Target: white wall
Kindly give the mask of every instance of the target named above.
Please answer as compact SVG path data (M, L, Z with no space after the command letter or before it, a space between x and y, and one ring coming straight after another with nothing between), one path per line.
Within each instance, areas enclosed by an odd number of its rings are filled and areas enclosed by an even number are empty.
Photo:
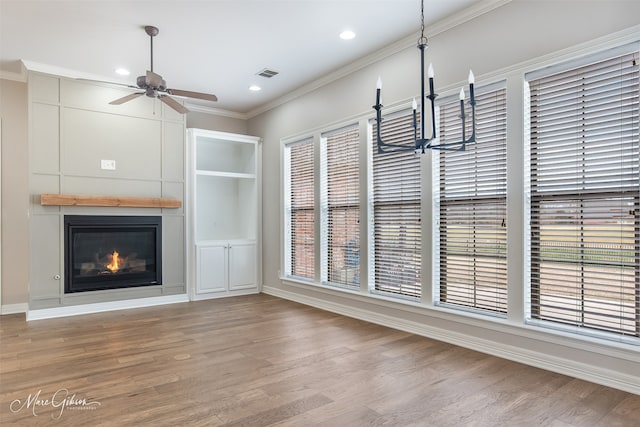
M436 91L447 94L464 83L470 66L474 69L478 85L506 79L508 92L509 186L509 316L505 321L439 309L428 301L413 305L330 289L281 280L282 250L281 245L282 227L281 140L298 135L309 135L313 130L326 129L350 119L363 121L373 116L374 90L377 77L382 76L384 104L390 106L407 103L419 93L419 51L412 45L311 92L305 94L249 120L248 133L263 137L263 291L334 311L407 330L589 380L640 393L640 354L638 346L611 342L551 331L526 325L524 321L524 205L522 172L523 118L522 78L525 70L585 52L593 45L597 48L640 35L637 18L640 14L640 1L535 1L516 0L453 29L429 38L428 60L436 67ZM424 286L431 286L430 272L423 272ZM429 259L433 255L429 246L422 255Z

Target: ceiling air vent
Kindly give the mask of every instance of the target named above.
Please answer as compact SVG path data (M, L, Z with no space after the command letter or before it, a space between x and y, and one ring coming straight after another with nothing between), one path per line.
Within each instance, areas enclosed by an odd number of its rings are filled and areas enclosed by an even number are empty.
M278 71L271 70L266 68L256 74L258 75L267 78L271 78L280 73L276 72Z

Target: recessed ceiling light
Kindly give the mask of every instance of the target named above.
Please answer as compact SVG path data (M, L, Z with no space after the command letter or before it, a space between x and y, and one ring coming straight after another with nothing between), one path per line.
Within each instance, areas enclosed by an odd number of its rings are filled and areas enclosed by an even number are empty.
M256 92L261 90L261 87L256 85L251 85L249 88L249 90Z
M346 30L342 32L339 35L341 39L346 40L350 40L354 38L355 38L356 34L352 31L350 30Z
M124 76L128 76L130 73L127 69L123 68L116 68L115 71L116 74Z

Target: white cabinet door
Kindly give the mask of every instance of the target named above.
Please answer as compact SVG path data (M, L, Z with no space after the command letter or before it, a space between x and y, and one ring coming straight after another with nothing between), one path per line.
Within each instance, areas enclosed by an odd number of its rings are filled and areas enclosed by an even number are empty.
M199 246L197 252L197 284L196 293L218 292L222 292L226 291L227 275L227 261L226 257L228 248L226 244L209 246Z
M256 287L256 244L232 243L229 247L228 267L229 289L232 290L254 288Z

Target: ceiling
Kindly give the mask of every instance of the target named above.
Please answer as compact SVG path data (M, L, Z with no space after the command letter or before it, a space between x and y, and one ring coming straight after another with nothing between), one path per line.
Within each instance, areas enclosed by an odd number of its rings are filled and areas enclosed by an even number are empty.
M154 41L154 71L162 75L170 88L217 94L218 103L210 103L212 108L247 115L279 98L386 46L411 36L419 37L420 21L420 0L71 0L0 0L0 76L19 76L22 72L21 59L31 68L63 75L131 84L150 67L150 43L143 27L151 24L160 30ZM430 37L430 26L488 1L484 0L425 0L426 35ZM280 73L268 80L256 74L267 67ZM354 39L346 41L338 37L345 28L357 33ZM117 66L131 70L131 76L122 77L115 74ZM254 84L261 86L262 91L252 92L247 89Z

